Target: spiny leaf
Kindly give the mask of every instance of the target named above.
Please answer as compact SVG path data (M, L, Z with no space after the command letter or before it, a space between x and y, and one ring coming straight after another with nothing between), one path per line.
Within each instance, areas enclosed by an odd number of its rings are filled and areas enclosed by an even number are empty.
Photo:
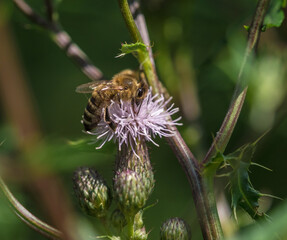
M122 44L122 45L121 49L120 49L122 53L117 56L117 57L121 57L131 53L136 57L141 54L146 56L147 58L149 57L147 47L145 44L138 42L137 43L127 44L128 43Z
M253 187L249 177L249 168L251 164L251 160L255 151L256 145L262 137L261 137L253 143L247 144L241 147L231 154L227 155L226 160L230 165L233 169L229 176L230 182L231 202L231 206L234 212L235 217L236 219L236 212L238 205L242 208L254 219L265 218L265 214L258 212L259 203L258 202L259 198L263 195Z
M270 6L269 10L266 15L264 19L263 26L263 30L265 30L274 27L280 27L284 19L284 12L282 8L285 8L286 6L286 0L272 0L270 4Z
M256 190L255 190L250 181L248 171L250 164L243 162L240 161L238 167L237 165L237 169L233 171L230 175L231 201L231 206L234 212L236 218L236 211L238 206L242 207L252 218L257 219L264 217L264 213L262 213L258 212L259 203L258 202L259 198L262 196L260 192Z
M212 157L211 161L207 163L204 167L203 175L209 177L213 177L216 173L216 172L221 164L224 162L225 162L225 156L219 151L218 150L214 157Z

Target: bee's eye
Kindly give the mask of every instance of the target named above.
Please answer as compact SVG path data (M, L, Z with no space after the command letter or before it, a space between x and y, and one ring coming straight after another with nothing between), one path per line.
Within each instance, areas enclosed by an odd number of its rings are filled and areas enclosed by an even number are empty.
M128 90L128 86L126 86L125 85L124 90Z
M138 98L142 97L144 92L142 88L139 88L137 92L137 97L140 97Z

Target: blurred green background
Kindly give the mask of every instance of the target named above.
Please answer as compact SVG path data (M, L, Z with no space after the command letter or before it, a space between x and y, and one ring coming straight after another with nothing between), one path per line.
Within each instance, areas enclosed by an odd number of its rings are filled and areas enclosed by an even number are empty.
M19 201L34 214L43 220L53 225L61 224L57 219L57 213L50 213L53 208L62 210L59 219L64 216L69 216L71 222L87 236L93 233L93 226L98 224L98 220L87 217L81 213L74 198L71 179L74 170L79 166L95 166L111 186L116 152L115 144L107 144L100 150L95 150L95 146L86 144L92 138L82 133L81 117L87 102L88 96L75 93L76 86L90 81L82 73L51 40L46 32L31 24L14 6L9 0L0 2L0 45L1 60L7 62L15 50L15 57L22 71L21 77L32 101L33 110L31 113L41 127L40 140L33 147L20 141L13 113L11 106L17 106L19 90L4 92L3 84L9 84L10 80L1 75L0 95L1 99L0 112L0 150L0 173ZM247 33L242 25L249 25L256 6L256 1L200 0L191 1L185 0L145 0L142 5L148 26L159 77L170 92L176 105L180 107L184 125L178 128L198 160L202 159L220 126L230 103L241 61L243 57ZM279 29L271 29L262 34L258 48L256 61L248 69L248 73L245 79L249 84L247 98L233 136L226 152L231 152L246 142L252 142L265 132L271 130L259 144L253 161L272 169L273 173L257 167L251 167L251 181L256 189L285 199L287 195L286 183L287 153L287 135L286 106L287 102L286 69L287 58L286 51L287 30L285 22ZM125 68L138 69L137 60L131 56L116 58L122 43L132 41L120 13L117 1L73 0L62 0L57 7L62 26L102 72L109 78ZM193 239L202 239L193 204L190 188L184 173L166 142L161 139L156 139L160 147L149 144L150 156L154 168L156 183L155 189L148 204L160 201L144 214L147 231L151 231L149 239L159 239L159 230L161 223L170 217L182 217L191 224ZM0 198L0 240L18 239L46 239L20 221L8 207L7 202L1 193ZM245 228L252 222L248 216L239 213L239 224L234 224L229 207L229 195L224 178L216 181L219 210L222 216L224 229L229 236ZM269 199L260 201L264 210L271 213L281 201ZM39 13L44 14L44 1L29 1ZM2 40L8 36L13 52L6 51L8 48ZM13 64L8 62L9 67L6 72L16 71ZM4 99L14 99L16 104L12 105ZM17 122L26 121L23 115ZM61 196L56 199L53 195ZM56 190L51 186L58 186Z

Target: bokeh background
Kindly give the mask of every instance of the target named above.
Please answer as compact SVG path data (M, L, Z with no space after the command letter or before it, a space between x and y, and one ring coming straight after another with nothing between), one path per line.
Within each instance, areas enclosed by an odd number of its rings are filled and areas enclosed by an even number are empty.
M74 197L71 178L75 169L80 166L95 166L111 186L116 152L115 144L107 144L100 150L95 150L95 145L86 144L92 137L84 135L80 121L89 96L75 93L76 86L90 81L51 40L47 32L32 24L16 9L11 1L5 0L0 2L0 143L0 173L13 193L21 203L35 215L54 226L61 227L68 222L71 228L85 236L102 233L97 220L81 214ZM180 107L183 125L178 128L198 160L203 158L222 122L231 100L244 51L247 33L243 26L250 24L257 1L200 0L145 0L142 4L148 27L159 77L170 92L176 105ZM287 39L286 22L281 27L271 29L262 34L256 55L257 59L250 67L245 79L249 84L246 102L226 152L232 152L243 144L254 141L265 132L270 131L259 143L253 161L274 170L270 172L258 167L251 167L251 181L256 189L285 199L287 195L286 183L287 156L287 87L286 76L287 50L286 45ZM62 26L102 72L109 78L125 68L138 69L138 63L134 57L115 58L120 52L121 43L132 41L120 13L117 1L73 0L63 0L56 6ZM159 203L145 212L146 231L151 231L149 239L159 239L159 229L162 222L170 217L181 217L191 224L193 239L202 239L193 204L190 188L184 173L166 142L161 139L156 139L160 147L149 144L150 156L155 172L156 186L148 204ZM14 214L1 193L0 198L0 239L46 239L27 226ZM229 206L229 193L224 179L219 179L215 185L225 233L229 236L254 224L247 215L239 211L239 223L234 222ZM260 201L263 210L269 213L281 205L282 201L264 198ZM38 13L44 14L44 1L29 1Z

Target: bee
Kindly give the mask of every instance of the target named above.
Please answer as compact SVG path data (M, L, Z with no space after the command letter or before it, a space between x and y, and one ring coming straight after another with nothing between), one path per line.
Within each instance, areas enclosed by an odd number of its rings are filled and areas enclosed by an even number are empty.
M80 85L76 88L76 92L81 93L92 93L91 99L89 97L88 103L85 109L82 122L84 126L85 131L90 131L96 128L99 122L103 119L114 131L116 127L110 120L108 108L113 100L115 102L126 101L130 101L139 104L143 98L144 99L147 94L148 89L144 75L142 72L127 69L120 72L113 77L112 80L104 80L96 81Z

